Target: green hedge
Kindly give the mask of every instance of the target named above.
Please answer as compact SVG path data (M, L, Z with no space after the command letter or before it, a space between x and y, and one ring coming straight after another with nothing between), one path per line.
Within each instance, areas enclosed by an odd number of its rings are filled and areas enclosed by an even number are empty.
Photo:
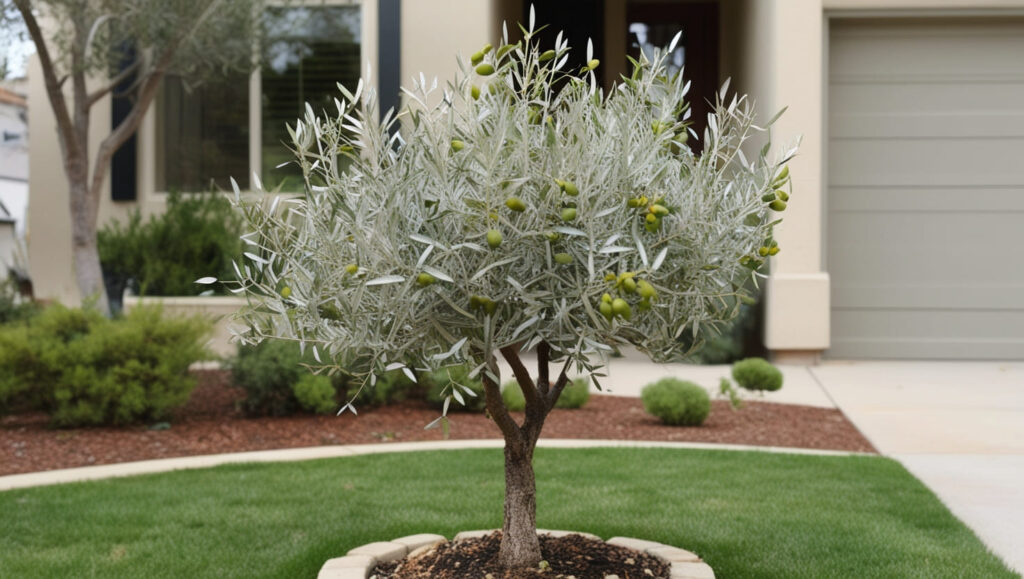
M0 412L42 410L49 413L53 426L119 425L167 418L172 409L185 403L196 383L188 373L188 367L193 363L211 357L204 344L212 325L202 318L164 318L159 307L138 307L122 318L111 320L92 310L66 308L56 304L26 322L0 328Z
M231 261L241 257L241 218L223 195L215 193L182 195L173 193L168 196L166 211L144 222L136 210L125 223L111 222L98 232L98 245L104 273L122 282L131 279L134 291L141 295L162 296L181 296L198 295L211 287L194 284L195 280L209 275L222 280L235 278Z

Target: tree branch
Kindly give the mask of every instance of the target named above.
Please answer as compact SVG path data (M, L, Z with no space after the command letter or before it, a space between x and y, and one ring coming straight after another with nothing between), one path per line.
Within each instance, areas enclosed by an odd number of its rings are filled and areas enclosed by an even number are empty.
M81 154L78 143L74 138L74 125L61 87L66 77L59 81L56 75L55 66L35 16L32 11L32 0L14 0L14 4L20 12L30 36L36 48L44 78L45 85L51 106L54 112L65 152L68 157L73 157Z
M87 107L91 107L96 102L112 91L123 82L141 66L143 59L139 55L132 64L124 69L113 78L109 80L105 86L89 94L87 101Z
M136 130L140 124L181 44L195 32L220 4L222 0L215 0L197 17L192 26L188 27L172 42L168 45L147 74L143 75L144 79L139 90L139 96L130 112L101 144L95 159L92 180L89 190L90 198L97 199L108 169L110 161L114 153Z
M554 407L554 406L568 382L568 377L567 373L570 360L567 359L555 383L551 388L547 396L547 406L549 409Z
M481 373L482 381L484 386L486 407L489 413L501 431L507 443L512 442L516 444L522 444L522 431L512 418L502 399L499 385L489 377L488 371L496 371L496 361L491 354L485 371Z
M503 356L510 365L523 393L527 407L538 403L538 395L537 388L528 371L518 355L518 348L514 345L510 345L499 349Z
M546 341L542 341L537 347L537 354L538 376L537 384L538 390L542 396L547 397L550 387L549 370L550 346Z

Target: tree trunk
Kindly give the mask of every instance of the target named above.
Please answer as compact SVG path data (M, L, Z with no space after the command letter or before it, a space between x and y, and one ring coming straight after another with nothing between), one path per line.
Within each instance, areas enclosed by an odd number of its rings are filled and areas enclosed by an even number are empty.
M532 459L535 440L510 441L506 439L504 452L506 485L504 507L504 516L499 554L499 563L506 568L535 567L542 559L536 528L536 490Z
M70 196L72 223L72 247L74 271L80 294L84 300L95 300L94 306L105 315L109 315L109 304L103 279L97 244L95 211L90 206L90 201L87 194L87 186L84 178L79 182L74 176L68 175L71 181Z

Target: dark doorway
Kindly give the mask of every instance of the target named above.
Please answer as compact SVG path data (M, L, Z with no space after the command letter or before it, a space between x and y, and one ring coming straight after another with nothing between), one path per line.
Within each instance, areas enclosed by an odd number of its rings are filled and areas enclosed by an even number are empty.
M674 65L684 67L684 77L692 83L687 97L691 107L691 127L699 136L701 142L707 123L707 117L719 86L719 7L717 1L666 1L643 0L628 2L626 31L628 52L631 57L638 58L641 50L666 49L677 32L683 32L672 59ZM702 146L691 139L690 143L696 152L701 150Z
M605 0L539 0L532 3L535 9L537 27L548 25L537 36L543 49L551 48L559 31L563 32L563 38L567 39L571 52L565 71L579 71L586 63L586 50L588 39L593 41L594 58L602 59L604 49L604 24ZM598 86L603 86L604 76L604 66L594 70ZM526 1L521 21L526 26L529 22L530 2ZM510 30L510 37L519 37L517 29L515 34Z

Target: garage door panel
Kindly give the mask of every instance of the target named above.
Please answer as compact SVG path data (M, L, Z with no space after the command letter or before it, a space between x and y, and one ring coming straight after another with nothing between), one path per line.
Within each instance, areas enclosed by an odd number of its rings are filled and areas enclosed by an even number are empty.
M922 186L933 185L1002 186L1021 185L1024 181L1024 138L1010 139L963 138L959 139L932 139L832 140L830 144L829 164L829 184L844 186Z
M966 110L974 113L1019 114L1020 103L1024 101L1024 77L986 83L964 78L951 82L924 84L908 84L894 78L891 82L864 84L834 84L830 86L829 103L831 111L840 111L844 114L880 114L888 116L902 114L936 114L945 115L964 114Z
M833 348L851 357L894 358L963 358L986 359L1019 359L1024 351L1024 342L1018 329L1024 324L1024 313L998 310L983 312L968 310L951 312L943 310L882 311L853 309L834 311L833 321L846 327L847 331L833 343Z
M970 187L950 185L921 187L917 186L906 186L902 187L882 186L857 187L832 185L831 211L835 213L860 212L919 212L923 211L963 213L968 212L993 212L997 213L1024 212L1024 191L1015 186L993 187ZM1018 222L1014 221L1013 225L1017 226Z
M941 140L971 138L996 139L1024 139L1024 113L989 112L966 114L908 112L904 113L868 113L835 115L829 128L830 136L837 140L866 140L873 141L889 139L934 139Z
M832 243L829 247L830 273L835 286L886 283L942 283L952 277L965 284L1012 287L1024 282L1024 268L1019 267L1022 232L1019 226L1024 214L1014 213L863 213L834 214L830 223Z
M895 78L911 82L922 79L941 79L955 76L981 78L1003 78L1024 74L1024 60L994 59L993 54L1013 54L1020 50L1024 26L1016 22L997 23L993 22L971 24L941 22L929 23L919 21L918 23L863 25L855 22L841 23L833 29L830 59L833 80L837 83L855 82L860 83Z
M899 285L891 281L881 282L871 285L844 285L833 288L834 304L837 310L880 310L878 303L885 303L888 310L947 310L952 303L962 310L1000 310L1012 312L1018 308L1020 295L1024 295L1024 284L1011 286L999 285L972 285L963 283L958 277L951 276L941 282L928 284L910 283Z
M832 286L831 357L1024 359L1024 268L1018 265L1024 240L1024 18L965 20L942 19L844 20L833 23L830 44L827 257Z

